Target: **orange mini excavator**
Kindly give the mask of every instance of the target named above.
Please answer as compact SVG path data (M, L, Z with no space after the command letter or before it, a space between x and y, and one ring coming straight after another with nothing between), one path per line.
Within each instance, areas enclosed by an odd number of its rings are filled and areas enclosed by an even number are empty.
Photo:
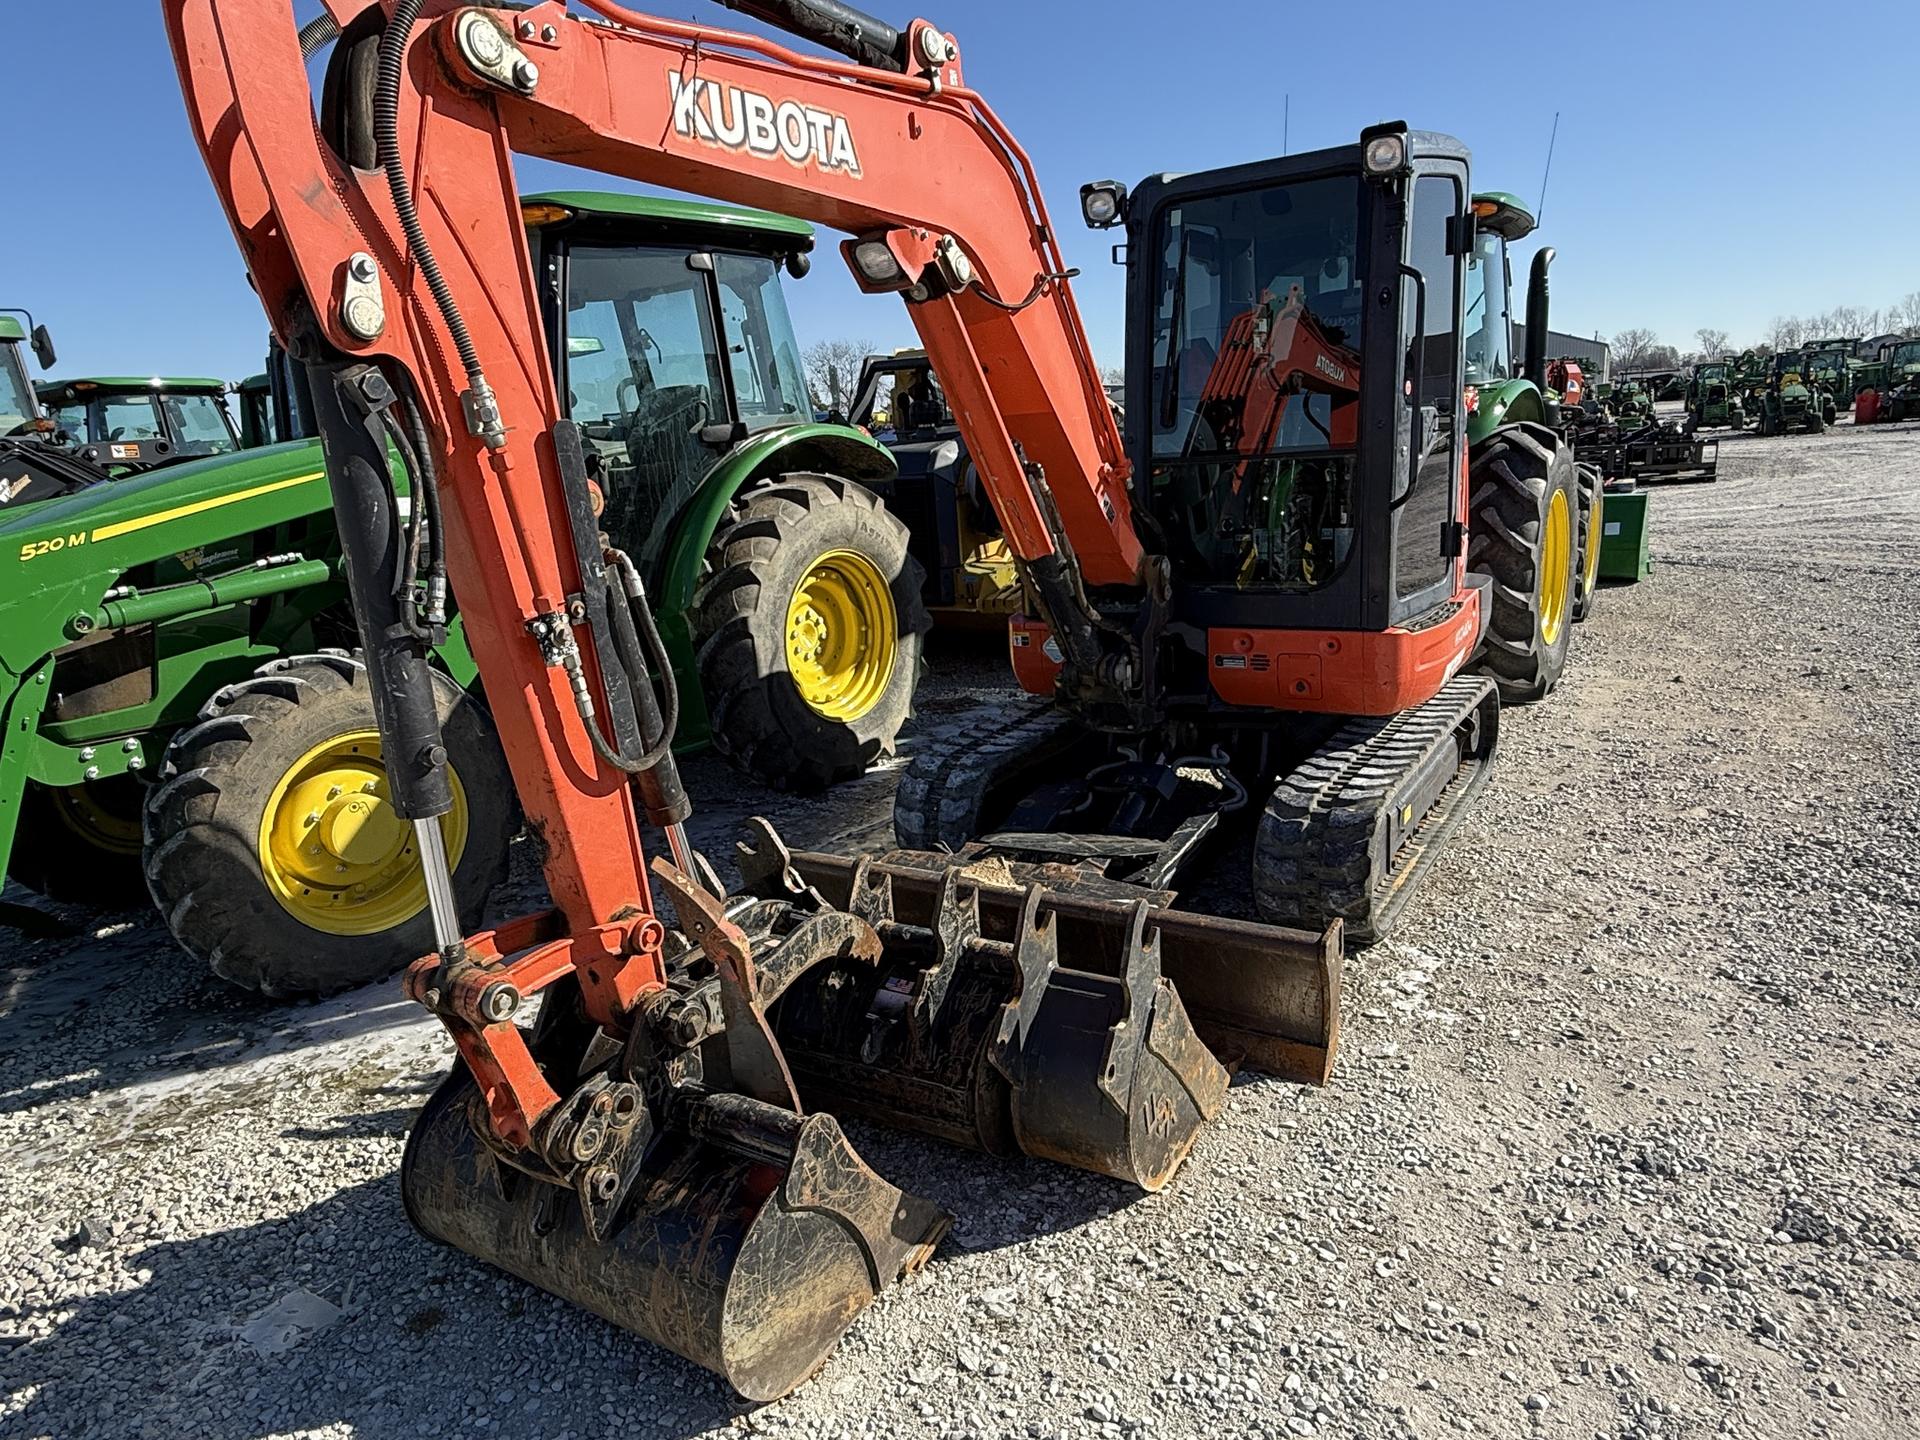
M948 1217L872 1173L833 1118L857 1113L998 1153L1025 1152L1159 1188L1224 1101L1229 1065L1324 1081L1336 1047L1343 918L1377 930L1486 766L1498 705L1487 681L1457 677L1484 634L1488 582L1468 572L1462 344L1474 227L1464 148L1443 137L1378 126L1356 146L1142 187L1130 236L1128 441L1118 431L1027 156L965 77L956 39L922 19L900 30L831 0L727 0L837 58L591 0L520 5L428 0L326 0L328 15L297 35L285 0L162 0L190 120L275 334L309 373L396 807L413 822L432 897L437 949L410 967L405 989L445 1023L461 1059L411 1131L401 1186L419 1228L713 1368L750 1398L777 1397L810 1375L871 1296L936 1245ZM605 292L623 252L557 247L535 273L512 165L518 153L799 216L837 229L859 286L906 302L1019 564L1032 613L1014 632L1016 668L1048 700L914 769L896 817L913 849L857 859L790 853L763 823L740 848L743 889L729 893L686 838L689 804L671 755L677 698L637 570L595 526L596 463L568 415L567 326L579 269ZM553 908L472 936L458 931L439 824L450 793L426 665L449 605L448 577L547 877ZM1257 790L1267 802L1259 888L1304 930L1172 909L1175 877ZM638 411L661 339L629 336ZM1125 193L1093 186L1087 218L1112 224ZM404 464L415 503L400 516L388 456ZM308 64L330 46L316 97Z

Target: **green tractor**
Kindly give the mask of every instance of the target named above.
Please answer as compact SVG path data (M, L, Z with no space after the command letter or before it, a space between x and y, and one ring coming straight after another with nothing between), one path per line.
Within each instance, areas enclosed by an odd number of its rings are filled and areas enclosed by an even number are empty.
M56 437L84 458L121 476L187 460L232 454L239 448L239 435L226 405L227 383L213 378L149 377L87 377L48 382L40 387L40 399L55 427Z
M51 443L53 426L44 416L21 347L30 346L43 370L55 363L54 347L45 327L36 325L28 311L0 309L0 508L0 513L94 484L106 477L100 468Z
M1732 362L1726 360L1702 362L1696 366L1687 387L1686 402L1688 415L1695 429L1726 427L1742 429L1746 422L1746 414L1734 386Z
M1580 460L1558 431L1558 409L1543 386L1549 376L1549 268L1555 252L1544 247L1534 255L1527 296L1527 354L1514 355L1509 246L1532 233L1538 222L1522 200L1506 192L1481 192L1471 197L1474 231L1468 256L1463 377L1471 397L1465 429L1470 463L1468 568L1494 574L1493 616L1478 667L1495 679L1505 703L1541 698L1556 685L1571 646L1571 624L1587 620L1597 603L1604 497L1601 470Z
M1862 425L1920 418L1920 337L1883 346L1878 360L1863 369L1864 384L1856 401L1855 423Z
M25 310L0 310L0 438L20 437L39 432L42 417L40 405L21 350L22 344L31 344L43 369L48 368L55 359L50 338L44 326L33 325L31 315ZM24 323L15 316L26 316Z
M1804 348L1810 379L1823 394L1823 417L1827 425L1834 425L1839 411L1852 410L1857 392L1855 351L1858 337L1851 339L1830 339L1813 342Z
M1832 400L1810 380L1807 358L1802 351L1787 351L1772 356L1767 381L1761 393L1759 433L1764 436L1777 436L1795 428L1818 434L1829 424L1826 411Z
M407 828L391 810L343 578L320 447L297 441L153 470L0 513L0 560L22 573L0 589L0 858L11 878L50 898L96 904L153 895L175 937L223 976L264 993L314 993L374 978L430 947L425 891ZM806 272L812 229L777 216L667 200L568 193L530 198L525 213L549 304L545 329L571 417L583 426L604 529L634 556L655 599L681 696L681 747L713 745L765 783L809 791L852 777L891 745L910 708L927 620L905 530L864 485L893 478L888 452L855 428L812 421L780 278ZM448 829L458 895L473 925L516 828L512 792L456 618L439 656L459 801ZM288 367L270 393L297 395L300 377Z

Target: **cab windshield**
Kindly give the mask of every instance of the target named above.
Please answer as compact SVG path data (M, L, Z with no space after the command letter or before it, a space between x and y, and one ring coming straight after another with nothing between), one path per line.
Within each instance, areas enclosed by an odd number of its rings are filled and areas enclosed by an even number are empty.
M1170 207L1160 216L1153 252L1159 271L1154 337L1151 432L1155 457L1269 453L1330 446L1332 412L1357 400L1363 280L1357 254L1361 180L1343 175L1190 200Z
M231 453L238 448L230 419L221 398L210 394L162 394L156 398L168 436L174 443L178 454L188 456L211 456Z
M0 435L10 435L32 422L38 416L32 388L25 370L17 341L0 344Z
M210 393L115 393L64 405L53 412L58 430L75 443L146 442L166 440L179 456L207 456L231 453L238 447L222 399Z
M1898 366L1920 365L1920 341L1914 341L1897 346L1892 354L1891 364Z
M776 262L767 257L721 254L715 262L720 289L723 326L741 422L752 432L802 421L810 416L803 369Z
M1695 378L1702 382L1720 382L1725 380L1727 376L1727 366L1723 364L1698 365L1695 372Z
M1357 457L1364 286L1359 244L1362 181L1345 174L1172 202L1155 219L1149 250L1156 270L1147 415L1154 508L1177 556L1216 584L1309 590L1328 583L1344 565L1353 539L1352 495Z

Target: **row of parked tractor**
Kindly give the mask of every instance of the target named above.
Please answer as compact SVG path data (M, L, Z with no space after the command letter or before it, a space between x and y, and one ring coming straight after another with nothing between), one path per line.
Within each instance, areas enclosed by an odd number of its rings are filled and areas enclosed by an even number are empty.
M1688 421L1693 427L1742 429L1751 424L1766 437L1795 432L1819 433L1834 425L1841 414L1851 410L1855 425L1896 422L1920 417L1920 337L1866 342L1855 339L1822 340L1794 350L1763 354L1751 350L1696 365L1683 391Z

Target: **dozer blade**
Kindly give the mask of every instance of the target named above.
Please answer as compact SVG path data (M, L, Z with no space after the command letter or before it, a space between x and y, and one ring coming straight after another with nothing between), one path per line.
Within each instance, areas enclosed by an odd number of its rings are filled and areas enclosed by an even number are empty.
M766 830L740 856L749 890L773 900L803 895L869 922L885 946L879 967L824 967L788 989L769 1014L807 1106L911 1129L998 1154L1025 1153L1085 1168L1155 1190L1165 1185L1226 1096L1227 1061L1314 1083L1325 1082L1337 1047L1341 945L1338 925L1319 935L1162 909L1066 867L1014 864L962 867L931 853L904 851L857 859L782 850Z

